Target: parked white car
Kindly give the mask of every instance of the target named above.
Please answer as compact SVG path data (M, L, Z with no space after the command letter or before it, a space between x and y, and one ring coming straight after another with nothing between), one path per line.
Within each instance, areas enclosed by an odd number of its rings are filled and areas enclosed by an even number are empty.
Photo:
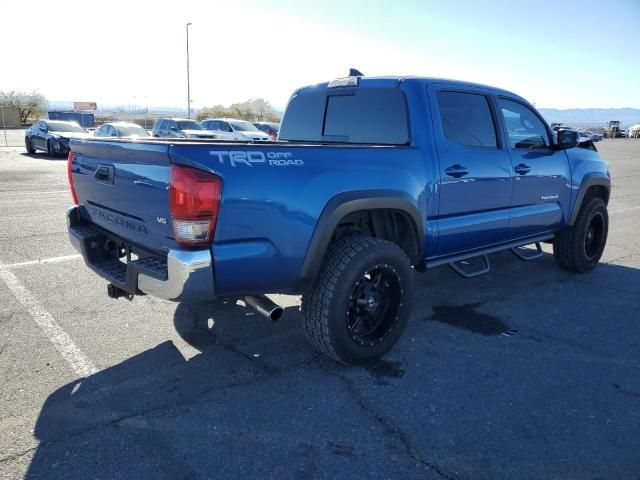
M202 121L201 125L203 129L212 131L216 133L218 139L233 140L269 141L271 139L268 134L261 131L254 125L248 121L228 118L221 118L217 119L207 119Z

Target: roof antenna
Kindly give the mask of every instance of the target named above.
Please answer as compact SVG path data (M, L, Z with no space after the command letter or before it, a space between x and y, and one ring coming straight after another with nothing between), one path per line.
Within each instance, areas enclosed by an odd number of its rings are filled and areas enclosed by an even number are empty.
M349 76L356 76L356 77L360 76L364 76L364 74L358 70L353 68L350 68L349 72Z

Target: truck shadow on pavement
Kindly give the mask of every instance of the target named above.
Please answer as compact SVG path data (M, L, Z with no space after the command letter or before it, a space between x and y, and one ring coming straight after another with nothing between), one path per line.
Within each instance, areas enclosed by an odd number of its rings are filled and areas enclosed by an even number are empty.
M414 314L405 335L388 360L364 369L343 367L311 351L301 332L297 307L288 307L282 320L275 324L230 301L198 306L177 305L173 321L179 336L199 351L187 360L170 340L91 376L70 383L48 396L33 431L39 442L26 478L395 478L451 478L628 477L640 472L640 361L640 325L636 302L640 270L604 263L590 276L577 276L555 269L548 255L536 264L517 264L498 254L493 274L469 282L444 269L418 277Z
M23 152L19 154L23 157L25 157L39 160L56 161L62 161L67 162L67 155L61 155L53 157L48 154L44 152L37 152L32 154L27 152Z

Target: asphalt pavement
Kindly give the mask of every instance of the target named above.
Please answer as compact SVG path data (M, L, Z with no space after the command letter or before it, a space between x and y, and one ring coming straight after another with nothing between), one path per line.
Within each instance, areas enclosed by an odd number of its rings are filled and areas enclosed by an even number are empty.
M233 302L189 307L148 297L113 301L106 296L106 283L86 268L67 240L64 211L72 203L67 187L66 160L26 154L23 148L0 148L0 478L87 479L310 478L435 478L458 479L499 478L640 478L640 140L622 139L599 142L598 148L611 165L613 188L610 204L610 235L602 264L591 274L577 275L557 269L547 245L542 259L524 263L508 253L492 256L492 273L466 281L445 267L417 275L416 300L411 320L398 346L383 360L367 368L348 368L323 358L309 347L300 328L299 297L273 296L286 307L283 319L274 324Z

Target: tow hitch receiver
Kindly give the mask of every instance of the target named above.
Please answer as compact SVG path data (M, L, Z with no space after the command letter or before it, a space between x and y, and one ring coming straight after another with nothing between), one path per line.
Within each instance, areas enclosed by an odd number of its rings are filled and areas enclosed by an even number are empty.
M107 286L107 293L109 298L116 299L123 297L130 301L133 299L133 295L130 294L124 290L110 283Z

